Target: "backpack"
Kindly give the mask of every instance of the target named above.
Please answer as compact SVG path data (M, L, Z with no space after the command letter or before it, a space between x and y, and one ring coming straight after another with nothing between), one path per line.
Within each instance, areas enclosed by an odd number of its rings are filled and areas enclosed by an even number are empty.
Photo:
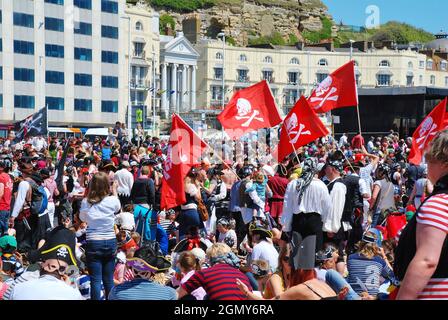
M38 186L34 181L30 180L29 181L32 192L30 207L31 213L36 215L40 215L44 213L48 206L48 199L46 191L44 186Z
M149 241L156 241L157 219L157 212L151 209L148 209L142 206L138 205L134 208L135 231L140 234L142 243L145 243Z

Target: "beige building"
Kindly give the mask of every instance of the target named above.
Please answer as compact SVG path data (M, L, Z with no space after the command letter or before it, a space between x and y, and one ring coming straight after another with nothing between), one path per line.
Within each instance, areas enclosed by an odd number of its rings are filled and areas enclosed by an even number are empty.
M135 5L127 5L125 13L129 19L123 31L129 40L120 44L125 47L126 57L126 65L130 67L128 74L130 74L130 81L126 75L127 91L127 96L130 100L132 108L131 117L132 128L135 128L137 123L142 124L144 129L153 133L153 129L157 132L158 128L157 126L159 113L157 109L159 105L157 93L160 87L159 83L160 75L159 69L160 55L159 14L150 7L140 2ZM153 127L153 122L157 124ZM130 66L129 63L129 54L130 56Z
M352 48L329 48L330 44L319 47L296 47L276 46L252 47L235 47L227 45L224 48L222 40L207 40L197 43L196 48L201 55L198 62L198 86L197 109L222 109L222 78L224 73L225 81L225 102L229 101L235 91L247 87L265 79L270 83L270 87L281 112L286 113L295 103L301 95L310 93L314 87L339 67L348 62L352 52L352 56L356 63L356 75L358 86L362 88L429 86L448 88L448 73L445 65L445 70L434 70L430 60L426 55L410 49L403 50L377 49L367 43L356 43Z

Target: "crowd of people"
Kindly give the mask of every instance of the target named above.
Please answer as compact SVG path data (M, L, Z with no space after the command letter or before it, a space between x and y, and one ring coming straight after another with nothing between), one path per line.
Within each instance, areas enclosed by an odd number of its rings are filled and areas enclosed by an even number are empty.
M212 163L206 155L189 172L184 182L186 202L178 207L163 211L160 206L164 164L168 143L156 137L146 136L140 128L130 141L124 127L118 122L106 138L76 139L33 137L17 142L12 133L0 143L0 300L84 300L337 300L448 299L448 249L446 237L448 230L448 130L439 133L426 152L425 163L419 166L407 162L412 143L411 138L403 139L396 133L370 138L366 143L360 133L350 140L346 133L338 140L330 137L320 139L299 150L275 165L269 157Z

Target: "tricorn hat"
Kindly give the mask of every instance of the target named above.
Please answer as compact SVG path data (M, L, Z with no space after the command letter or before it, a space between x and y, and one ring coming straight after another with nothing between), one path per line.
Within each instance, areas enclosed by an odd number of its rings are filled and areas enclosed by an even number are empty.
M168 270L171 266L170 262L152 247L148 245L144 245L136 251L133 257L127 260L127 264L137 270L155 273L164 272Z
M64 227L60 226L61 227L57 227L50 232L43 246L38 250L39 256L39 260L44 261L50 259L56 259L64 261L69 265L73 265L77 266L75 251L76 238L75 233Z

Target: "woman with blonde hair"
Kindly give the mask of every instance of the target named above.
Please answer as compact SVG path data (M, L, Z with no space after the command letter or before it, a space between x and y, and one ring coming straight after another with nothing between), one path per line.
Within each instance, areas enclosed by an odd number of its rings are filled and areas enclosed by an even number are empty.
M398 277L402 282L397 298L401 300L422 299L448 299L446 288L448 287L448 210L448 130L444 130L435 137L425 155L428 167L428 179L435 185L432 193L423 203L401 234L399 243L395 253L394 267Z
M99 300L101 296L101 281L104 283L106 298L114 285L113 279L115 256L117 249L117 242L114 228L115 220L115 215L120 212L121 206L116 193L116 186L114 183L113 195L110 195L109 178L105 173L101 172L95 174L90 182L87 197L81 202L80 217L81 221L86 222L87 226L86 236L87 240L86 253L87 266L91 279L91 300Z
M379 243L378 234L371 229L364 234L360 243L358 243L358 248L357 252L349 256L347 262L347 266L349 274L347 281L356 293L361 296L365 296L366 292L371 296L375 298L378 294L381 283L381 278L390 280L392 284L396 285L398 284L391 266L383 249L377 244Z

